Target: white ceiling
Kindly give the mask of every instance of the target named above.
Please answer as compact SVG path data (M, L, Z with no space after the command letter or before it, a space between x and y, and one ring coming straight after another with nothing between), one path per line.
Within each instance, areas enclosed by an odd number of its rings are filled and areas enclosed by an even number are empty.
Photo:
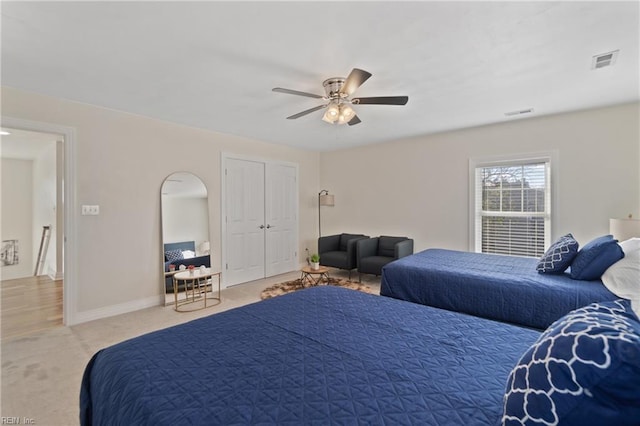
M466 127L519 119L503 115L510 111L533 108L532 117L639 100L639 2L278 2L1 2L2 21L2 84L18 88L206 129L313 150L332 150ZM284 118L320 104L321 100L271 92L277 86L323 95L322 80L337 76L346 77L354 66L369 71L374 75L354 93L358 96L409 95L407 106L356 105L361 124L354 126L331 125L322 121L322 110L292 121ZM593 55L620 50L615 66L598 70L590 70Z

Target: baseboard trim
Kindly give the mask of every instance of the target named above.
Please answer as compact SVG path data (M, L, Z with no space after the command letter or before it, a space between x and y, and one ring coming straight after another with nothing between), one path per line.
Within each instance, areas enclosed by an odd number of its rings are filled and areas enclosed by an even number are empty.
M49 278L55 281L64 279L64 273L62 272L57 272L50 268L48 274Z
M161 297L157 296L148 297L144 299L140 299L127 302L120 304L105 307L82 312L76 312L73 316L73 325L86 322L110 317L156 306L164 306L164 294Z

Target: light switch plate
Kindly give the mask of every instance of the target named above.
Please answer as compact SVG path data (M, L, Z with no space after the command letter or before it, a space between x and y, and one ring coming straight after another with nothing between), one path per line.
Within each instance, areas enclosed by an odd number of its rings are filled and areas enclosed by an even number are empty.
M82 215L99 215L99 205L82 205Z

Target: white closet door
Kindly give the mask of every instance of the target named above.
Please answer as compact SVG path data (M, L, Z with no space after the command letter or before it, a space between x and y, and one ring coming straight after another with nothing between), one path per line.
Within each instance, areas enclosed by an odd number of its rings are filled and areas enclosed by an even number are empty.
M226 267L224 271L226 285L231 285L263 278L265 273L265 163L261 162L232 159L226 159L225 186L226 198Z
M297 258L296 253L297 237L297 170L295 166L267 163L266 168L266 178L265 182L266 190L266 244L266 276L272 276L291 271L296 269Z

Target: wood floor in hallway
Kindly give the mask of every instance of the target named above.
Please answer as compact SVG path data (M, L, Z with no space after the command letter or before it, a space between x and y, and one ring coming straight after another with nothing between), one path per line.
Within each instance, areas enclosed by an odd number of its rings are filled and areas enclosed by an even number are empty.
M1 332L2 340L25 335L38 331L62 326L63 320L62 302L63 298L63 280L53 281L47 275L35 277L30 277L1 281L1 304L0 308Z

